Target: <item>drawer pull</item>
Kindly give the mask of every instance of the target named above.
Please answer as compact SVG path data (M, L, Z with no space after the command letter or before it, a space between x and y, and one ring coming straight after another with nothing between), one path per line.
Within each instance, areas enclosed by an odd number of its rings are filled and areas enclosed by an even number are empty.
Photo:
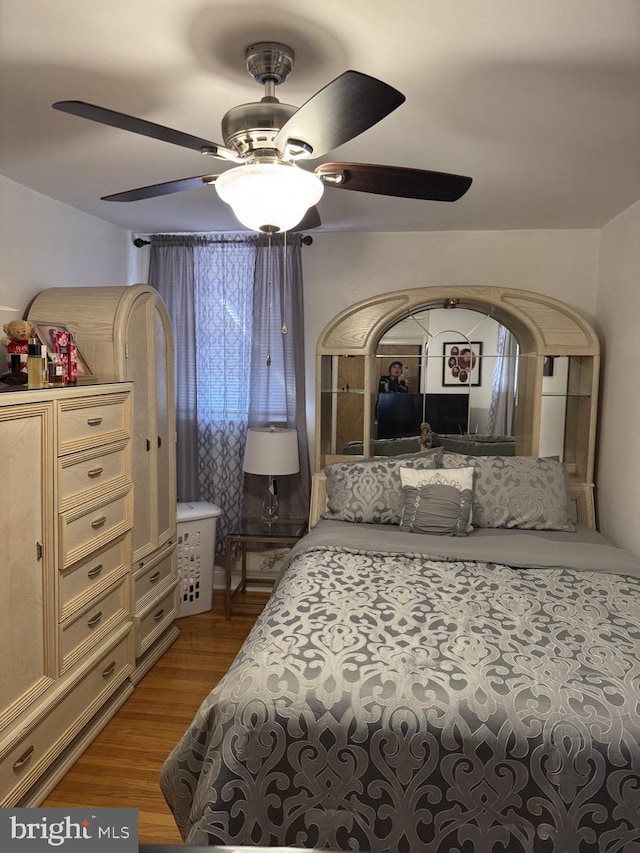
M87 419L87 424L90 426L96 426L100 425L103 421L103 417L94 417Z
M161 576L161 573L162 572L158 571L148 578L150 583L154 583L158 580L159 580Z
M98 564L87 572L87 576L90 578L94 578L100 574L103 569L103 564Z
M161 448L162 444L162 437L159 435L158 434L157 440L157 444L158 448Z
M37 540L36 545L36 551L37 559L38 561L42 559L44 555L44 546L42 542Z
M99 611L87 621L87 626L91 628L95 627L101 620L103 615L102 611Z
M147 452L149 452L151 448L151 442L147 437L146 442L146 448Z
M90 478L95 478L100 476L103 472L103 467L97 467L92 469L91 469L87 472L87 476Z
M116 662L114 659L102 672L102 677L106 679L112 675L116 667Z
M153 617L154 621L158 621L163 617L164 613L164 608L161 608L160 610L155 613Z
M34 746L32 745L13 763L13 769L17 771L19 769L30 761L34 752Z
M107 516L101 516L91 522L91 526L93 529L97 529L103 526L107 520Z

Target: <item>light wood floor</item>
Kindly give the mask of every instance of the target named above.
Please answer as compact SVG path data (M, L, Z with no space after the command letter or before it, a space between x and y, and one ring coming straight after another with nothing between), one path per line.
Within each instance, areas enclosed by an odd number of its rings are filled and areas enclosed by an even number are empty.
M42 804L51 807L93 806L98 807L128 806L139 808L139 842L144 843L182 844L181 839L158 785L160 769L165 759L188 726L202 701L228 669L260 610L253 608L250 615L234 615L230 621L224 621L221 602L214 602L213 611L176 620L182 634L160 660L140 682L132 695ZM256 594L252 599L264 602L265 595Z

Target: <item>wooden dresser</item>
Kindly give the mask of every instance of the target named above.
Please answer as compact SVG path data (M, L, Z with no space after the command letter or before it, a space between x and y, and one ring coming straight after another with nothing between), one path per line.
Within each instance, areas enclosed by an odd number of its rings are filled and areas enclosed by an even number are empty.
M62 323L74 333L82 353L95 374L133 382L132 425L132 476L134 487L132 546L132 595L136 656L136 664L132 679L136 684L180 634L174 622L179 606L179 580L177 564L176 512L174 355L172 329L166 307L157 291L147 285L139 284L127 287L53 288L41 292L31 304L28 316L33 322Z
M37 805L133 691L130 678L135 666L133 620L130 600L131 540L133 513L131 438L131 383L116 383L90 386L0 393L0 442L3 470L3 506L0 542L3 590L0 599L0 806Z

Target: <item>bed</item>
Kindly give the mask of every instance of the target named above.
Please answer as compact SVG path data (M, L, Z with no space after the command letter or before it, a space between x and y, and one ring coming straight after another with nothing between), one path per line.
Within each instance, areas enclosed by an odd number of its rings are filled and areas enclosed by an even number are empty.
M640 561L570 518L570 493L561 463L554 460L476 459L440 451L405 459L346 462L327 468L327 508L318 524L292 549L275 591L225 678L211 693L163 767L161 786L186 845L294 846L319 849L373 851L536 851L631 851L640 849ZM456 481L462 507L470 467L472 500L444 536L440 500Z

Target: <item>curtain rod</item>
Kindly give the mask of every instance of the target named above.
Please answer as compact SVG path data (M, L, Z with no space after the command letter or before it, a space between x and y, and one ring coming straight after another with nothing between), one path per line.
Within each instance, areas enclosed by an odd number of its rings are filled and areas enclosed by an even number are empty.
M141 248L146 245L150 245L151 241L138 237L133 239L133 245L137 248ZM302 245L308 246L313 244L313 240L312 236L308 235L304 235L301 239ZM213 241L223 243L228 242L232 242L231 240L222 239L217 240Z

